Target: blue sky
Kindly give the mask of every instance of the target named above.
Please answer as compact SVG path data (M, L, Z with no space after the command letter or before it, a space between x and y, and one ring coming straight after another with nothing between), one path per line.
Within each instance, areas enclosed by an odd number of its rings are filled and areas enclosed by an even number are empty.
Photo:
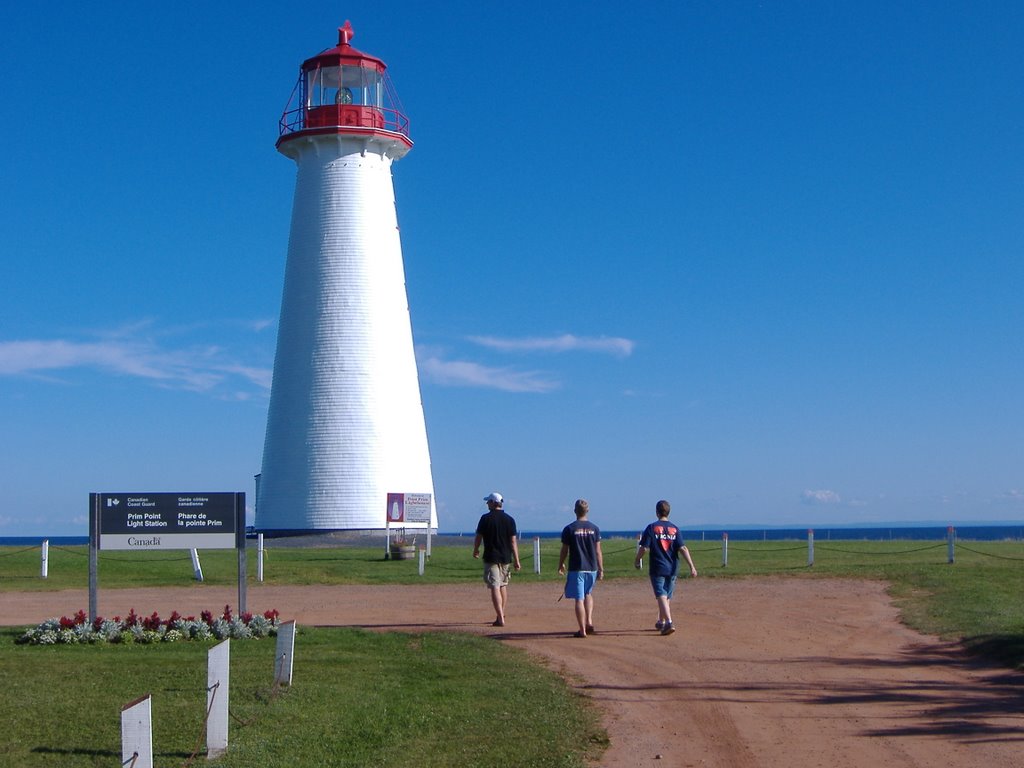
M639 529L664 497L685 526L1024 521L1024 46L1024 6L1010 2L716 2L563 4L451 2L433 7L399 0L393 3L222 3L7 4L0 10L3 152L0 169L0 535L85 535L89 491L246 491L250 502L261 458L294 181L294 165L274 150L277 122L304 59L336 44L338 25L351 18L356 47L384 59L410 120L414 148L393 170L441 529L472 530L487 492L500 490L523 530L558 530L582 495L603 529Z

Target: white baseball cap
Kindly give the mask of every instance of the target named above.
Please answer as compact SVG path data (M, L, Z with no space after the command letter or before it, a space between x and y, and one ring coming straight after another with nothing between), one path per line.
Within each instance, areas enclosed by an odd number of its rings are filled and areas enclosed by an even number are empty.
M503 498L501 494L496 492L491 492L488 496L484 497L484 502L493 502L499 505L503 504Z

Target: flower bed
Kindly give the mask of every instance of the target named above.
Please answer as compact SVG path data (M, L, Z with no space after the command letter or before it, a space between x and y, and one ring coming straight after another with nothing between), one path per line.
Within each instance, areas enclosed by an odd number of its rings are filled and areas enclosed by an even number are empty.
M225 606L223 613L215 618L209 611L203 611L198 620L193 616L183 617L175 611L165 620L160 618L156 612L147 617L139 617L132 608L125 618L116 616L111 619L98 618L90 624L84 611L80 610L74 616L49 619L36 627L28 630L16 641L20 644L46 645L63 644L128 643L149 643L258 638L276 635L280 621L276 608L259 614L244 612L236 616L232 614L230 606Z

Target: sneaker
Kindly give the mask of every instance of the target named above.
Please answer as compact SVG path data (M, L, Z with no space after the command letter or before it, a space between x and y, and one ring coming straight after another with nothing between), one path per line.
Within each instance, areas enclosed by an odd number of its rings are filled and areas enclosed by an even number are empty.
M667 635L672 634L675 630L672 622L665 622L660 631L662 635Z
M663 621L659 619L655 624L655 629L659 631L663 629L664 625Z

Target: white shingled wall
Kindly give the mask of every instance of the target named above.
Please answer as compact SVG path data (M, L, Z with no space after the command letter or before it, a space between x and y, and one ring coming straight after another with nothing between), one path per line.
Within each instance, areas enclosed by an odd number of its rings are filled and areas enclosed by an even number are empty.
M255 526L260 530L367 529L384 528L387 492L434 493L413 342L391 174L392 157L400 157L407 149L387 140L337 135L298 137L281 145L281 151L296 160L298 170ZM432 525L436 527L436 512L432 503Z

